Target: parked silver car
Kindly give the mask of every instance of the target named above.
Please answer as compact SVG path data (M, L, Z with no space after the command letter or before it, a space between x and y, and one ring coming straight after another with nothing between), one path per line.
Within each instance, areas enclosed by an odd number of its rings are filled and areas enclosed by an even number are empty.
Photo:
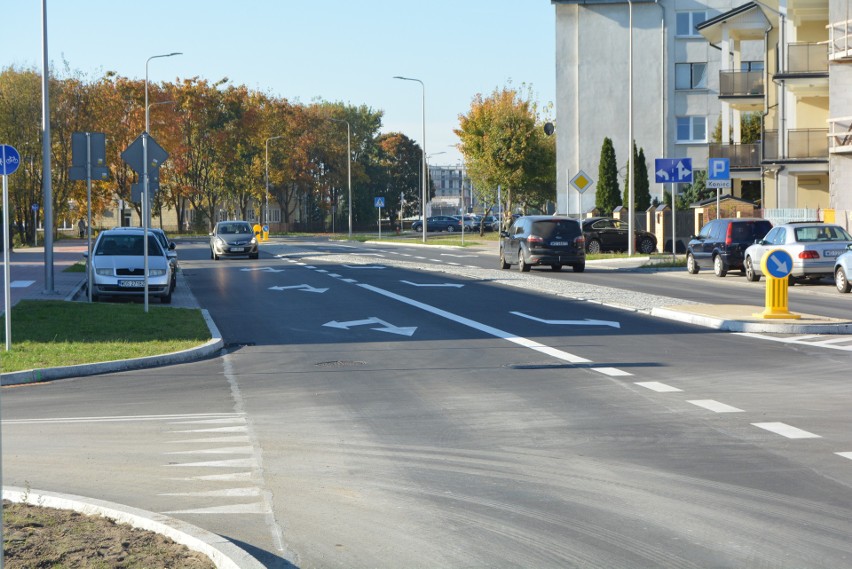
M148 227L149 233L154 235L159 241L161 246L164 250L171 266L172 275L171 286L173 292L176 285L176 277L178 269L178 255L176 251L176 244L168 239L168 237L164 230L157 228ZM138 230L143 229L138 227L116 227L112 230L124 231L122 230Z
M88 259L88 269L91 273L92 285L92 300L96 301L102 296L144 296L144 234L142 228L122 228L101 231L92 249L92 257ZM171 303L172 295L172 277L171 266L165 250L154 233L148 233L148 297L155 297L165 304ZM83 255L88 257L88 251Z
M761 260L767 252L777 249L785 250L793 259L790 281L791 285L798 279L817 279L834 275L837 258L847 251L847 246L852 243L852 236L839 225L815 222L807 223L791 223L777 226L772 229L760 240L746 249L744 255L744 264L747 281L759 281L761 274Z
M837 290L842 293L849 293L852 289L852 282L850 282L850 275L852 275L852 245L845 252L836 259L834 270L834 277Z
M259 255L258 248L258 242L251 225L245 221L219 221L209 235L210 239L209 243L212 260L217 260L221 257L236 256L247 256L252 259L257 259Z

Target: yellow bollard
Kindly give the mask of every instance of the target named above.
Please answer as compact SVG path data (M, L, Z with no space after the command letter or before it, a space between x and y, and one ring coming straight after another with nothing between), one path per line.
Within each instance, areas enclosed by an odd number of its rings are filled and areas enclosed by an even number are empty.
M767 319L799 319L800 315L789 312L788 303L789 275L792 269L792 258L786 251L775 249L765 254L761 262L761 270L766 279L765 307L763 312L754 314L755 317Z

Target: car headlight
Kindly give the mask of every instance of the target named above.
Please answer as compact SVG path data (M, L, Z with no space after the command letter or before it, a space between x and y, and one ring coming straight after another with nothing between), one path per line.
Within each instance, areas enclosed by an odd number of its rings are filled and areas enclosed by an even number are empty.
M217 237L216 240L216 245L220 247L224 247L226 244L226 243L223 238Z
M164 269L149 269L149 275L152 276L162 276L166 274L166 270Z
M113 270L109 268L100 268L96 269L96 275L107 276L112 276L113 274Z
M253 236L250 242L252 244L256 244L257 242L256 238L254 237Z

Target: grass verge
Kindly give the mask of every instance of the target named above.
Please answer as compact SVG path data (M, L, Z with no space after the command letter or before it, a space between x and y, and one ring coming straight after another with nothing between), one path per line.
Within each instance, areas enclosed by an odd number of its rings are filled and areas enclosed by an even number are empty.
M142 304L81 303L60 301L22 300L12 308L11 351L2 353L0 360L0 371L7 372L100 362L164 354L195 347L209 340L211 336L200 310L150 306L147 315ZM0 333L0 340L5 346L5 328Z

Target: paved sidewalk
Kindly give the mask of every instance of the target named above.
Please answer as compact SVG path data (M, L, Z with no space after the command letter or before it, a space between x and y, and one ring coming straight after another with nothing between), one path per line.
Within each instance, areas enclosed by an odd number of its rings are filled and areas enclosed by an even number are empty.
M85 272L65 272L66 268L84 259L83 254L86 250L85 240L74 239L54 241L53 258L53 291L46 291L46 282L45 257L44 247L32 247L13 250L10 254L10 282L11 302L13 306L22 299L55 299L59 300L72 298L82 284ZM0 310L5 311L5 295L0 294Z

